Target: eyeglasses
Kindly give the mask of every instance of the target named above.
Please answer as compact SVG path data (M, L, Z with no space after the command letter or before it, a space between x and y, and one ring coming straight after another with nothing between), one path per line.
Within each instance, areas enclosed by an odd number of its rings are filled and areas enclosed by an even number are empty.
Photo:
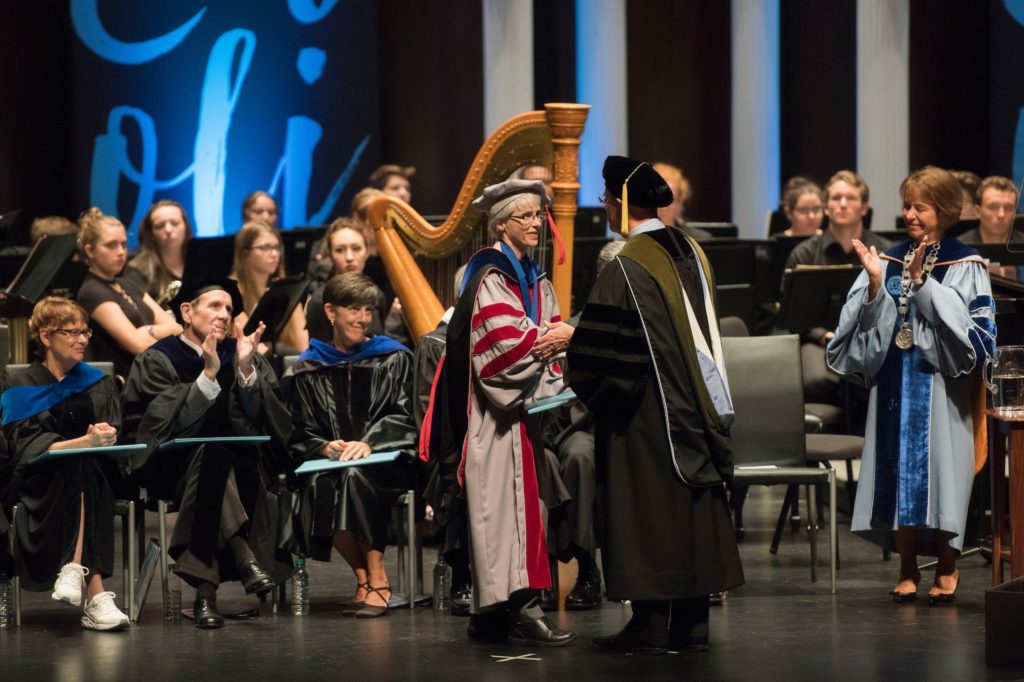
M51 330L52 332L64 335L72 340L76 340L82 336L87 339L91 338L93 331L87 328L88 329L57 329Z
M611 195L605 194L601 194L598 198L599 204L603 205L610 201L618 201L618 198Z
M256 250L262 253L266 253L271 252L278 253L282 251L282 246L278 244L264 244L250 247L251 250Z
M533 212L520 215L510 215L509 218L525 225L533 222L534 220L543 221L543 215L539 212Z
M823 213L825 207L821 206L816 206L814 207L804 207L794 208L792 212L805 216L818 215Z

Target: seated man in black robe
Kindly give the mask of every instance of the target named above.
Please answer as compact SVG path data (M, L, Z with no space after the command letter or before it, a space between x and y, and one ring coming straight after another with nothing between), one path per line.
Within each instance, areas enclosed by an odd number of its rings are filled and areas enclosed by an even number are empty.
M195 624L201 628L218 628L224 624L216 604L216 589L223 580L241 580L247 593L262 594L272 589L276 580L287 579L291 564L276 562L278 505L267 484L285 469L287 445L292 419L277 390L276 378L268 362L256 351L264 326L245 337L237 324L234 339L225 337L241 299L231 281L223 281L213 285L184 288L178 307L185 333L161 340L135 358L126 387L126 423L137 429L136 439L151 446L144 457L130 463L132 476L159 498L180 500L180 512L168 550L176 561L175 572L196 589ZM212 443L160 450L157 445L176 438L246 436L271 435L270 443L245 446Z

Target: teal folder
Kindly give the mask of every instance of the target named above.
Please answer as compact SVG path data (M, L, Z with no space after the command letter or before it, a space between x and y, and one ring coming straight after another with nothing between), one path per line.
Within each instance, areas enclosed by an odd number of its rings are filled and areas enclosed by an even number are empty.
M373 453L364 459L350 460L345 462L325 458L306 461L296 469L295 474L301 475L356 466L362 466L371 464L391 462L397 459L401 455L400 451L387 451L385 452Z
M123 459L133 452L146 449L145 444L122 445L65 449L61 450L50 450L36 456L29 460L28 465L31 466L56 460L75 455L84 454L101 455L113 461L118 461Z
M158 447L159 451L166 452L202 444L218 443L219 444L243 446L251 446L270 441L270 436L264 435L259 436L204 437L192 438L178 438L163 442Z

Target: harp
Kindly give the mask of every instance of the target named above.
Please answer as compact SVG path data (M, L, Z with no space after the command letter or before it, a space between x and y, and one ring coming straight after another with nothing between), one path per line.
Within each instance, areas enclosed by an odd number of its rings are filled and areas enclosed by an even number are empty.
M509 119L488 138L477 154L463 182L449 216L440 226L433 226L404 201L390 196L379 196L369 204L367 212L387 274L401 303L409 330L415 341L434 329L444 312L442 301L453 301L453 279L456 269L467 260L472 252L484 245L485 214L470 204L486 186L502 181L519 168L530 165L543 165L553 169L553 216L565 243L567 257L561 265L553 264L552 281L561 309L568 312L571 302L573 223L577 209L578 175L578 150L589 107L579 104L548 103L544 110L524 113Z

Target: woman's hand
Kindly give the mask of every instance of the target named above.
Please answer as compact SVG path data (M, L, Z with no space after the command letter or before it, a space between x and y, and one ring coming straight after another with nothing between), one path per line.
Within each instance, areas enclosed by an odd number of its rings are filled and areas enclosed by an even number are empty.
M869 278L868 297L868 301L873 301L876 296L881 289L882 283L882 275L883 269L881 261L875 246L867 247L860 241L854 238L852 244Z
M923 272L923 266L924 256L926 249L929 244L928 236L927 235L922 238L908 267L908 271L912 280L916 281L921 279Z
M254 357L260 345L260 340L266 328L264 323L260 322L256 330L250 336L244 336L243 327L238 321L235 326L235 338L237 339L236 352L238 367L243 377L247 377L252 374L253 369Z
M331 459L336 459L340 461L347 461L363 459L367 458L371 453L371 449L369 445L360 441L347 441L338 439L327 443L324 447L323 454Z
M564 322L560 321L555 323L545 323L546 333L538 339L532 350L533 354L540 359L547 360L566 350L574 331L574 327Z
M102 447L115 445L117 437L117 429L106 422L89 425L85 438L89 447Z

